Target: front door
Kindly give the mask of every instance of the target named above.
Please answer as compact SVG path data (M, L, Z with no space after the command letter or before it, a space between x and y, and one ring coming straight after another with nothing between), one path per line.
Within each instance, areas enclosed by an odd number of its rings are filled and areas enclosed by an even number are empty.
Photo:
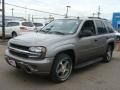
M95 48L96 36L96 32L94 24L95 23L91 20L87 20L89 21L85 21L82 28L81 27L80 33L87 32L91 33L89 36L85 35L87 36L80 37L78 38L77 45L77 50L75 50L79 52L77 54L78 56L78 60L79 58L78 63L84 62L88 60L91 60L95 55Z

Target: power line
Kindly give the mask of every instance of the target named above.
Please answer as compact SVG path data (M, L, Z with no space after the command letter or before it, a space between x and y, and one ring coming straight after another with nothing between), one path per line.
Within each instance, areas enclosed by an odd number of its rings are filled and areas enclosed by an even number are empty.
M46 2L44 2L37 0L32 0L32 2L36 2L35 3L40 5L41 4L45 4L46 6ZM27 0L25 1L26 0L21 0L22 3L25 4ZM29 0L29 1L30 1L31 0Z
M93 18L96 14L98 18L99 18L102 13L101 12L101 8L99 4L98 8L98 12L97 13L93 13Z
M66 16L61 14L49 12L38 10L25 7L12 4L6 3L4 4L8 5L20 8L26 9L39 12L51 14L61 16ZM76 17L74 16L68 16L71 17Z
M32 2L35 2L36 4L40 3L40 4L42 3L42 4L46 4L47 3L40 0L32 0ZM22 2L26 3L25 0L21 0ZM27 1L27 0L26 0ZM30 0L29 0L30 1ZM37 2L37 3L36 2Z
M34 0L32 1L36 1L43 4L45 4L47 3L39 0Z
M29 8L20 6L7 3L4 3L11 6L14 6L20 8L26 9L39 12L47 13L56 15L65 16L60 14L48 12L39 10Z

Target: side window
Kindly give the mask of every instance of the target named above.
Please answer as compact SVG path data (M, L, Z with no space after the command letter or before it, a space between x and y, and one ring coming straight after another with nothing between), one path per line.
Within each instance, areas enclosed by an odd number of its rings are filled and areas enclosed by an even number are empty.
M7 27L19 26L19 23L17 22L8 22L7 25Z
M97 28L98 34L106 34L107 32L106 28L103 22L99 20L97 20L95 21Z
M81 28L81 34L82 32L86 32L86 31L90 33L91 33L92 37L94 35L96 35L96 30L95 29L94 22L91 20L87 21L83 24L82 30Z
M8 22L6 26L8 27L12 26L12 23L10 22Z
M43 26L43 24L41 23L33 23L36 27Z
M34 26L32 22L22 22L22 24L23 26L32 27Z
M110 33L114 33L114 31L110 22L105 22L107 29L109 32Z

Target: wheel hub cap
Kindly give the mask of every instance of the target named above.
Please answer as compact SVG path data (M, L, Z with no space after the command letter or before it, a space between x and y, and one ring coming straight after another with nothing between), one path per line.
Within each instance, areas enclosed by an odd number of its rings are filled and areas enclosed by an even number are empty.
M111 50L109 49L107 53L107 60L110 60L111 58Z
M64 78L68 76L71 71L72 66L68 60L63 59L63 61L62 59L60 63L59 63L56 71L58 76L61 78Z

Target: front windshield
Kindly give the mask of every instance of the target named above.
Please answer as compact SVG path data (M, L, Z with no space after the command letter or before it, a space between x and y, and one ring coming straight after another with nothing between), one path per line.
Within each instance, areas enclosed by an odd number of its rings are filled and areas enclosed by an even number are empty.
M61 34L59 33L64 34L73 34L77 29L80 23L80 20L75 19L77 20L73 19L68 19L70 20L64 19L57 19L59 20L55 20L50 23L44 27L41 31L43 32L50 33L57 33Z

